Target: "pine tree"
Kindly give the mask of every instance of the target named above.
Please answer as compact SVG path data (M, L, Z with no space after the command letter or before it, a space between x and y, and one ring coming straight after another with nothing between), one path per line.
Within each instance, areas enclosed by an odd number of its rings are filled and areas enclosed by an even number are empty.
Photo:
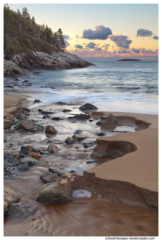
M20 15L21 15L21 11L20 13L19 9L17 9L17 14Z
M30 13L29 15L28 11L26 7L22 9L22 16L27 19L30 19Z
M62 30L59 28L57 32L59 44L60 49L65 49L66 47L66 45L64 39Z

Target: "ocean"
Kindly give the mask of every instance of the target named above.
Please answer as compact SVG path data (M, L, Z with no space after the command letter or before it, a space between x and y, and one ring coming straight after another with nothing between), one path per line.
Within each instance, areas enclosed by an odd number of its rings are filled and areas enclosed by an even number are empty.
M158 61L151 61L147 60L137 61L128 61L124 62L122 61L94 60L90 61L95 65L86 68L59 70L33 70L30 75L21 77L19 83L20 83L27 79L33 85L20 90L22 94L27 91L29 96L40 99L44 104L54 103L60 101L70 104L76 104L91 103L97 106L99 110L103 110L115 112L126 112L139 113L158 114ZM19 90L19 86L14 88ZM37 74L34 72L40 72Z

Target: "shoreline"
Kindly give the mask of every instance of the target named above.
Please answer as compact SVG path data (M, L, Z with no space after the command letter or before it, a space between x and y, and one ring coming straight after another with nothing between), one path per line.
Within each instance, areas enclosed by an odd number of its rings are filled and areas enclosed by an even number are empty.
M123 189L126 188L127 183L133 186L138 189L144 189L144 192L151 193L152 191L154 198L149 201L153 202L153 206L157 208L158 182L158 161L153 162L151 159L155 158L155 160L158 160L158 151L157 147L158 135L158 115L141 114L131 113L120 113L114 112L115 116L119 117L120 116L134 117L143 121L151 123L151 125L147 128L136 132L130 133L123 133L117 134L113 136L107 137L101 137L97 138L98 144L102 145L102 141L106 142L109 141L129 141L133 143L138 147L136 152L127 154L121 157L105 163L101 163L99 166L93 167L88 170L84 171L84 177L79 176L75 177L74 183L71 184L77 187L78 183L78 178L80 182L80 186L88 187L102 195L105 195L104 199L107 195L107 199L113 199L112 194L113 190L110 190L111 182L112 180L112 186L114 186L114 182L121 186L121 182L123 182ZM14 109L19 106L19 101L22 101L24 108L27 103L29 103L26 98L19 95L4 94L5 108L5 114L8 113ZM109 186L109 190L107 194L104 188L103 190L91 184L85 182L91 182L90 178L101 186L105 180ZM106 113L107 112L98 112L100 111L92 113L93 117L97 117ZM124 202L123 194L120 200L120 195L117 194L118 202ZM129 203L129 198L132 199L132 195L128 193L127 200L125 197L125 201ZM141 191L135 191L138 196ZM136 202L132 200L132 204L136 204ZM148 149L147 146L152 146L152 147ZM150 207L152 203L148 204ZM147 206L147 200L146 201L145 201ZM139 205L142 204L138 202ZM143 206L146 205L142 203Z

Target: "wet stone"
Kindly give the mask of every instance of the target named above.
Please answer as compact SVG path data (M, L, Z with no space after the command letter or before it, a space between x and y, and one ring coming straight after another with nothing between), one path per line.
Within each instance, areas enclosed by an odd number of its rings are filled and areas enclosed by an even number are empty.
M85 162L88 164L94 163L99 161L96 160L89 160Z
M97 133L97 136L104 136L106 134L102 132L99 133Z
M78 115L74 115L73 117L68 117L69 120L88 120L90 116L91 115L83 114L76 114Z
M9 142L10 140L10 138L4 138L4 142Z
M82 145L86 148L91 147L95 144L93 143L82 143Z
M46 119L50 118L48 114L45 115L41 118Z
M29 205L22 202L18 202L20 203L12 203L9 208L9 213L10 217L19 217L17 218L27 217L33 214L35 210L34 208Z
M58 149L57 146L53 145L55 144L50 144L47 149L47 150L49 153L53 153L57 154L58 153Z
M79 109L82 110L96 110L97 108L97 107L89 103L86 103L86 104L80 107Z
M72 144L78 142L74 139L69 137L65 140L65 143L70 144Z
M53 117L52 120L57 121L64 120L62 118L58 117Z
M73 110L68 109L64 109L63 112L71 112Z
M33 165L34 165L38 164L37 160L31 157L27 157L20 159L21 164L27 164L28 166Z
M57 175L61 177L62 176L68 172L66 171L65 170L53 167L50 167L49 170L50 172L57 173Z
M74 134L81 134L83 132L81 130L78 130L74 131Z
M23 164L19 166L18 169L20 172L25 172L29 170L29 168L27 164Z
M48 125L45 130L46 133L53 133L51 134L57 133L56 129L52 126L50 125Z
M45 115L49 114L53 114L53 112L47 111L41 111L41 114Z
M37 99L36 100L35 98L34 103L40 103L41 101Z
M46 183L56 182L58 178L58 177L57 173L51 173L53 172L50 173L42 174L41 177L42 180Z

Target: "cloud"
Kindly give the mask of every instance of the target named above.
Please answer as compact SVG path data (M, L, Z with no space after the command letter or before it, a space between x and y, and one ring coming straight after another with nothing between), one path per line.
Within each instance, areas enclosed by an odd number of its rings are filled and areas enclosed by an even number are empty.
M97 51L101 51L101 48L96 48L93 50Z
M143 37L148 37L153 35L153 32L149 30L143 29L138 29L137 32L137 38L138 36Z
M86 30L83 31L83 35L82 38L91 39L95 40L94 39L106 40L108 37L108 36L112 34L112 33L111 29L107 27L107 28L102 25L97 26L95 28L97 29L95 30L94 31L90 29Z
M68 39L70 39L69 35L63 35L64 39L70 40Z
M115 42L118 47L123 47L121 48L129 49L129 44L133 43L132 42L132 40L128 40L128 37L127 36L119 35L114 35L110 36L110 39Z
M105 50L107 50L110 44L106 44L101 47L105 48Z
M139 50L138 49L132 48L132 51L136 53L139 53Z
M157 36L153 36L153 39L158 40L159 37Z
M82 46L78 44L79 45L75 45L76 48L81 49L84 47Z
M79 35L76 35L76 38L79 38Z
M87 47L91 49L95 49L94 48L96 44L93 42L89 42L89 44L87 44Z
M68 47L70 45L68 41L65 39L64 40L66 47Z
M119 54L124 53L129 53L131 52L124 50L126 49L123 49L118 51Z

